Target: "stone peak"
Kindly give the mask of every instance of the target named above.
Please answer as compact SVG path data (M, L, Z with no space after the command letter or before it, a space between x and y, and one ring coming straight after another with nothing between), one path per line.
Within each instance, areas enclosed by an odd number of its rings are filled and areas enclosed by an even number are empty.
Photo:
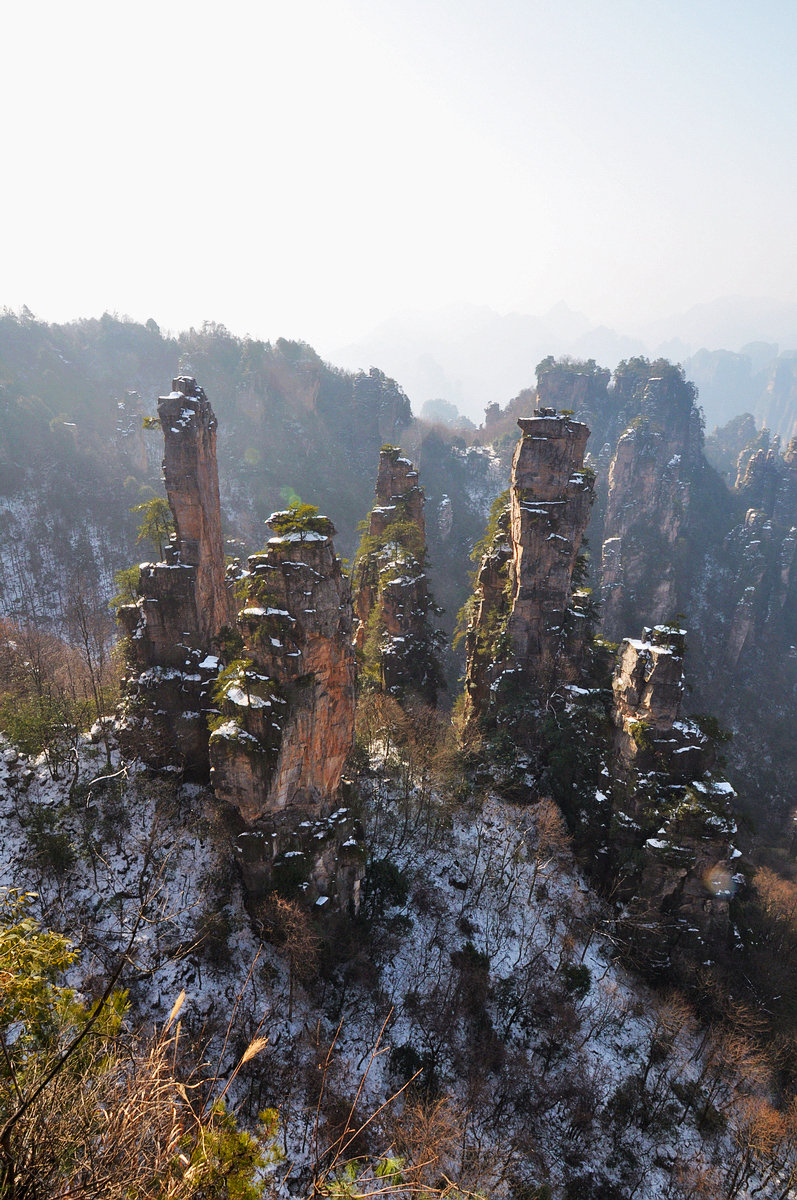
M583 422L573 420L569 414L557 412L555 408L547 407L542 407L534 410L532 417L519 417L517 423L524 437L559 438L569 437L584 433L588 436L589 431Z
M185 375L176 377L172 381L172 391L186 396L198 398L203 398L205 395L203 388L199 385L194 377Z

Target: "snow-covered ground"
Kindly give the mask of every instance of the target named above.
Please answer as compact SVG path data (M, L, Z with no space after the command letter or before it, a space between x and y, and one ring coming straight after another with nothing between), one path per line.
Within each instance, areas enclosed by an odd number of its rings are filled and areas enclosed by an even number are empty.
M124 976L135 1020L152 1026L165 1020L181 990L186 992L183 1028L224 1080L253 1036L268 1037L267 1047L239 1075L232 1093L244 1121L266 1106L278 1107L289 1189L301 1190L353 1110L350 1129L377 1113L353 1148L360 1151L421 1153L420 1111L438 1147L434 1170L491 1196L516 1196L547 1183L554 1197L658 1198L699 1195L792 1195L755 1176L737 1193L721 1188L736 1158L740 1106L764 1092L764 1083L740 1072L679 1000L653 995L618 964L610 913L575 867L554 806L515 807L490 794L453 802L382 771L360 782L361 802L371 860L369 897L358 924L330 915L317 928L321 952L315 965L294 962L292 981L286 954L260 939L244 903L223 811L207 790L121 768L116 750L108 767L103 745L84 740L78 786L69 801L69 780L52 781L43 760L30 763L6 745L0 759L0 884L37 892L41 921L68 934L82 951L69 981L88 995L99 993L139 923ZM415 1082L379 1113L378 1109L415 1074ZM696 1192L701 1173L715 1181Z

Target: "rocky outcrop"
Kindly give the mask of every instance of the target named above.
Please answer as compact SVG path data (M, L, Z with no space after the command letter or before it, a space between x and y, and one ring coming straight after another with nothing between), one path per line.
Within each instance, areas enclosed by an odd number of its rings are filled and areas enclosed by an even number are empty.
M340 801L341 778L354 738L354 661L350 589L332 545L333 523L318 514L292 519L290 513L272 514L272 520L283 532L270 539L265 552L251 556L236 586L241 606L236 619L242 643L241 656L222 673L216 693L220 714L210 740L211 781L215 794L236 809L247 826L239 846L249 888L261 892L276 884L285 868L301 875L309 898L355 899L349 883L358 880L362 838ZM349 863L341 876L335 864L340 856Z
M586 425L542 407L531 417L518 419L522 434L514 455L507 515L499 515L493 537L479 568L474 616L466 638L466 714L468 721L483 716L506 677L536 700L548 700L556 689L578 678L586 634L585 593L574 589L573 576L593 498L593 474L584 468L584 455L589 432Z
M162 562L140 564L138 601L118 610L126 634L130 667L120 735L127 750L156 768L181 768L189 778L210 783L216 796L231 808L239 858L251 900L276 886L300 887L310 902L357 905L362 857L361 831L341 800L341 778L354 733L354 664L350 591L331 542L332 524L307 505L272 517L281 527L264 552L253 556L235 584L225 576L216 456L216 420L207 397L193 379L180 376L158 406L165 442L164 475L175 531Z
M739 856L732 843L736 828L730 805L734 795L733 787L714 773L712 741L696 722L680 718L684 683L685 630L665 626L644 629L642 639L625 639L621 645L613 681L615 736L613 798L613 848L620 864L620 891L626 903L621 923L649 966L664 966L675 949L688 950L728 935L728 904L737 886L734 862Z
M658 626L644 631L642 640L624 639L620 647L613 683L615 722L627 737L630 730L642 723L650 733L669 735L679 715L684 689L683 662L685 631L670 627ZM624 757L634 760L636 740L631 736L624 748Z
M399 696L412 692L434 706L442 680L438 651L440 637L430 619L438 611L431 596L425 568L426 546L423 492L416 469L397 447L385 446L381 449L376 488L376 500L355 562L354 577L356 618L355 645L363 660L364 675L386 691Z
M352 748L354 727L354 663L350 591L330 536L306 529L271 538L265 552L249 557L247 570L237 585L243 603L236 620L243 640L241 659L252 664L225 684L223 703L228 719L214 731L211 741L212 777L215 793L237 806L247 822L294 805L323 804L335 797L345 761Z
M695 391L677 368L670 367L666 374L637 381L637 388L642 388L640 414L619 438L609 472L607 505L603 533L601 584L602 633L616 642L641 612L658 622L671 618L678 609L682 596L679 553L689 520L695 474L702 470L702 433L699 414L694 405Z
M230 604L225 582L225 566L221 522L216 447L217 421L203 389L191 377L179 377L173 381L172 393L159 399L158 412L164 435L165 449L163 468L166 489L175 524L175 533L171 550L173 559L195 568L196 619L198 635L204 644L209 644L230 618Z
M507 629L513 658L531 682L550 692L554 682L571 683L578 668L580 642L580 618L573 624L570 608L573 573L589 517L592 500L592 476L584 470L584 457L589 430L585 425L541 408L539 415L518 420L522 433L514 458L510 494L510 533L513 552L512 577L514 587Z
M179 764L191 778L206 778L209 770L207 714L212 705L210 688L219 664L214 641L230 617L230 597L226 586L216 456L216 418L204 392L191 377L173 379L171 393L159 399L158 410L165 441L164 474L175 530L162 562L140 564L137 602L120 608L118 617L127 635L127 654L132 671L126 682L126 703L123 741L129 750L154 766Z

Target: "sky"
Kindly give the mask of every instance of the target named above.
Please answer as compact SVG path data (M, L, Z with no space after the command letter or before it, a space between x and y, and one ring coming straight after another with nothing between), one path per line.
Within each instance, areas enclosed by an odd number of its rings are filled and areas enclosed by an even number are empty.
M797 130L797 5L791 0L413 0L226 0L44 3L28 0L5 11L0 95L4 116L0 168L0 304L55 321L115 311L174 330L214 319L240 335L304 338L323 353L360 336L397 311L479 303L503 312L541 313L560 302L625 331L719 297L742 295L797 302Z

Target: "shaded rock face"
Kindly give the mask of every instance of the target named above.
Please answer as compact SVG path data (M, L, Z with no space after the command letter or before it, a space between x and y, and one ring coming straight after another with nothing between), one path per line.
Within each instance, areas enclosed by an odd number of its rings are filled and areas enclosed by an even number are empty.
M443 676L438 658L439 635L430 622L437 610L429 591L425 567L426 549L424 495L416 468L395 446L381 448L376 487L376 503L370 513L368 527L354 570L356 626L354 640L356 648L364 658L364 670L386 691L399 696L412 691L434 706Z
M508 506L499 519L497 532L489 549L481 558L476 576L475 605L473 619L466 633L465 720L467 726L487 714L490 705L492 684L498 657L506 648L506 626L510 610L509 582L513 553L510 534L510 516Z
M627 900L622 922L650 965L663 964L674 947L687 950L727 935L729 902L736 886L734 860L738 855L732 841L737 829L729 806L735 793L729 784L712 772L713 753L708 739L695 722L679 718L684 688L683 662L685 630L662 626L644 630L642 638L623 640L613 680L616 776L613 817L615 847L630 865L621 874L621 890Z
M516 683L540 698L549 698L556 687L577 678L588 624L574 594L573 575L588 520L593 496L593 474L584 469L584 455L589 432L586 426L543 407L534 417L518 419L522 434L513 459L508 515L499 521L493 544L480 563L474 618L466 638L466 719L483 716L500 677L512 674Z
M668 732L678 717L684 689L683 665L684 631L663 627L645 630L641 640L625 639L621 645L618 656L618 663L613 680L614 710L618 725L625 730L629 721L642 721L653 730Z
M558 362L550 357L537 366L537 399L540 406L551 407L559 411L570 410L578 420L587 423L602 443L609 430L603 427L609 417L614 399L608 391L611 373L608 369L596 367L594 362L582 363Z
M797 443L792 441L781 455L778 439L761 430L739 456L735 493L747 507L742 520L732 527L708 563L705 607L717 616L704 630L713 662L733 674L737 700L740 682L756 692L759 681L766 680L762 696L769 700L793 696L797 677L794 667L797 641ZM730 701L728 677L722 678L720 701ZM735 725L736 719L729 710L729 717Z
M699 415L694 405L694 389L674 370L666 377L650 377L644 385L640 416L620 437L610 466L602 551L601 588L603 635L616 642L640 612L657 623L671 617L679 607L679 548L689 519L694 476L702 468L702 433Z

